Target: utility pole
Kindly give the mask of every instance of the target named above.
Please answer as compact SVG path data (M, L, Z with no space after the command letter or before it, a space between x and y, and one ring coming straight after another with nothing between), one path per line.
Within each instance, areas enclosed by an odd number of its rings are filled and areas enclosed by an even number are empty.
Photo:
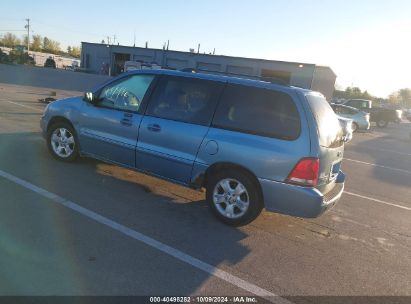
M27 52L31 51L30 50L30 19L28 18L24 20L28 21L27 22L27 25L26 23L25 27L27 30Z

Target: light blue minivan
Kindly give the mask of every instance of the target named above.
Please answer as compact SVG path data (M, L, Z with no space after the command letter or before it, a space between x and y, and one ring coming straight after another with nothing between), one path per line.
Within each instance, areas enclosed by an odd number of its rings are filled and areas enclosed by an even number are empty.
M56 158L63 161L73 161L79 156L87 156L136 170L196 189L206 188L206 201L215 215L225 223L236 226L247 224L256 218L263 208L270 211L301 217L316 217L336 203L343 193L345 176L340 169L344 147L344 137L337 117L324 97L319 93L299 88L264 81L199 73L165 70L145 70L125 73L109 81L83 97L74 97L56 101L48 105L41 119L41 125L50 153Z

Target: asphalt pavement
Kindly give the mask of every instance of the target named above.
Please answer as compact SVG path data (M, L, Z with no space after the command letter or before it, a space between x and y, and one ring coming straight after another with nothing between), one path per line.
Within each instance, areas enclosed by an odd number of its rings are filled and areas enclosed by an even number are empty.
M355 134L353 141L346 146L343 168L347 176L346 191L338 204L330 211L317 219L307 220L266 212L248 226L237 228L225 226L214 218L204 202L204 194L116 166L89 159L82 159L73 164L59 162L50 156L40 133L39 120L45 105L37 101L55 90L58 98L81 94L89 77L90 87L104 80L102 76L87 75L66 71L48 71L44 69L0 65L0 295L168 295L183 296L188 295L213 296L256 295L278 303L320 302L318 298L307 298L311 296L411 296L411 143L407 136L411 129L411 124L407 123ZM41 82L26 79L36 79L38 72L42 75ZM12 73L18 81L7 77L4 73ZM56 82L56 73L66 84ZM81 86L75 84L81 76Z

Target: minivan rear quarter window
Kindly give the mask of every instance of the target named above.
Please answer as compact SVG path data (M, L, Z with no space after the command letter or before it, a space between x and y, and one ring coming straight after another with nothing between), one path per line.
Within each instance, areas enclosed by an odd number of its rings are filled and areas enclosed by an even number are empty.
M213 122L214 127L220 128L263 136L289 140L293 140L299 137L301 125L298 110L291 96L283 92L266 89L229 84L226 88L216 112Z

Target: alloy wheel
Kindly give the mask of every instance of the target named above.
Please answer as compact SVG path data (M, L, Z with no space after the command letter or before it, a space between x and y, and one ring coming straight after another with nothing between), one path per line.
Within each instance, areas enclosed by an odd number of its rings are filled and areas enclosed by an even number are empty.
M244 215L247 211L249 207L250 201L249 195L247 189L242 183L235 179L228 178L222 180L217 183L214 189L212 198L215 206L218 212L225 217L232 219L238 218Z

